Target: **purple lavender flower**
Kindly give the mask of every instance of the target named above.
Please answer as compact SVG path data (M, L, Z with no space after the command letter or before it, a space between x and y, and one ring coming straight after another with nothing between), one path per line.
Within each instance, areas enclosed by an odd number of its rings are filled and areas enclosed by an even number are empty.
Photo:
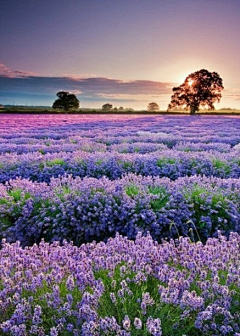
M125 316L122 322L123 326L124 329L128 331L131 329L131 322L128 316L129 315L125 315Z
M148 330L150 334L156 336L160 336L162 335L161 324L161 320L159 318L155 319L154 319L151 317L150 316L147 320L147 321L146 325Z
M137 330L143 329L142 328L142 323L141 319L136 317L134 320L134 325Z

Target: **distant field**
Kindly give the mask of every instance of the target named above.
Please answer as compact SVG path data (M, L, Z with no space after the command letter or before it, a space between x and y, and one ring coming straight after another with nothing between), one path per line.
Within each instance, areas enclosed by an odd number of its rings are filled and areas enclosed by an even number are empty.
M156 111L138 110L127 109L123 111L115 111L113 110L105 111L101 109L90 109L85 108L77 110L69 111L67 114L152 114L156 115L161 114L189 114L189 111L174 111L168 112L165 110ZM55 110L50 107L49 108L35 107L12 107L10 108L6 108L0 109L0 113L21 113L26 114L24 113L35 114L66 114L64 111L59 111ZM222 110L200 111L195 114L199 115L203 114L210 115L222 115L226 114L229 115L231 114L236 115L240 115L240 110L230 109L226 109Z

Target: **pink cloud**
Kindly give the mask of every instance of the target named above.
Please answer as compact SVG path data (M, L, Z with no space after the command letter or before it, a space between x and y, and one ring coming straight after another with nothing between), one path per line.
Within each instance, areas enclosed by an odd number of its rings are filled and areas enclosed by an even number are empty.
M0 76L2 76L10 78L19 78L24 77L35 76L38 74L36 73L31 71L13 70L12 70L4 64L2 63L0 63Z

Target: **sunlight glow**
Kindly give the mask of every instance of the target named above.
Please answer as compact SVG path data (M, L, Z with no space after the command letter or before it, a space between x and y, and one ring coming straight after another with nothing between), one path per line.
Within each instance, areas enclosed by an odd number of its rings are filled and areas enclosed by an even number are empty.
M191 86L193 85L194 81L193 79L189 79L188 81L188 85Z

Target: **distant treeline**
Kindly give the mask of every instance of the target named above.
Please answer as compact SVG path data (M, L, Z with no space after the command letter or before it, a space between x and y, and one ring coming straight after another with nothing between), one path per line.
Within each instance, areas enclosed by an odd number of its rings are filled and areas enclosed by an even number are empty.
M77 110L71 110L67 112L56 110L50 107L34 106L25 107L27 106L4 106L0 108L0 113L13 113L13 114L17 113L30 114L57 114L55 115L62 114L152 114L156 115L161 114L184 114L188 115L190 111L182 110L178 110L169 112L165 110L156 111L142 110L135 110L131 108L127 108L123 110L107 110L90 108L81 108ZM201 110L195 113L199 115L204 114L213 114L217 115L228 114L240 115L240 110L229 108L223 108L216 110Z

